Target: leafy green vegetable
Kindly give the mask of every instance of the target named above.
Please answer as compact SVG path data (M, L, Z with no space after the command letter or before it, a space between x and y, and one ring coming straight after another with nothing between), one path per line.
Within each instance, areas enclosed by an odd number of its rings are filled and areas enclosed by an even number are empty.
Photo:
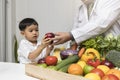
M100 52L101 56L105 56L107 52L114 49L115 50L120 51L120 35L115 37L116 36L114 36L111 34L110 34L106 36L100 35L99 35L93 38L91 38L81 43L80 46L83 47L84 46L86 48L94 48L98 50Z

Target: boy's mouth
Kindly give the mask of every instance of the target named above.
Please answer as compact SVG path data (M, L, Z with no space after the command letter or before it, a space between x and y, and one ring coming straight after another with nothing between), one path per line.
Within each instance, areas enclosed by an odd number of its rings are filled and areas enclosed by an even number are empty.
M33 36L33 38L37 38L39 36Z

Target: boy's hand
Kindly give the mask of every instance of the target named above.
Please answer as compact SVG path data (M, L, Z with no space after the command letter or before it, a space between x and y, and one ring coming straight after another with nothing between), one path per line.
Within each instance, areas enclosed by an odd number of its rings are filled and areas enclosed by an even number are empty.
M47 50L52 51L54 47L53 45L48 45L47 48Z
M45 34L45 39L47 38L51 39L49 38L54 38L55 36L55 34L51 32ZM52 45L53 41L53 39L51 42Z
M51 44L52 40L49 38L45 38L45 36L41 42L41 46L42 45L46 47Z
M52 45L48 45L46 49L46 54L47 56L51 54L50 53L54 48L54 46Z

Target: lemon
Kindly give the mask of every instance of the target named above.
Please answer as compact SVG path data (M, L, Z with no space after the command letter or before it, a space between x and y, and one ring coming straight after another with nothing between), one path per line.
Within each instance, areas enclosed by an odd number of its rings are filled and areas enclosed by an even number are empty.
M101 69L106 75L107 71L111 70L110 69L108 66L104 65L98 65L97 68Z
M101 80L100 76L94 73L89 73L84 76L84 77L92 80Z
M79 64L82 68L83 69L86 64L86 62L81 60L80 60L76 63Z

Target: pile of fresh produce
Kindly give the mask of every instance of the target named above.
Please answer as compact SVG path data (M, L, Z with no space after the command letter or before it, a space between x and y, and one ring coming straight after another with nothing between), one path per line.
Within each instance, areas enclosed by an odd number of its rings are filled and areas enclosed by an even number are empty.
M114 38L111 34L105 37L100 35L94 38L91 38L81 43L81 45L79 46L76 45L69 49L55 49L55 50L52 56L49 56L40 60L39 60L37 65L40 66L58 71L60 71L69 74L75 75L82 76L89 79L94 80L120 80L120 38L119 36L115 37Z
M115 36L115 37L111 34L106 35L108 36L104 36L100 35L95 37L96 38L91 38L85 41L80 44L80 47L85 47L86 49L89 48L93 48L99 51L101 55L102 56L107 55L105 54L109 52L107 51L114 50L120 51L120 34L119 36Z

